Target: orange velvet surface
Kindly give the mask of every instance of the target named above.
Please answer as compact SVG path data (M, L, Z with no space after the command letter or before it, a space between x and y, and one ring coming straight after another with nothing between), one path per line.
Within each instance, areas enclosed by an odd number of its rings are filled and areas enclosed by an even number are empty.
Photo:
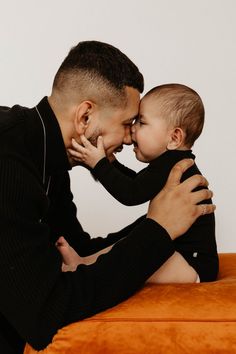
M38 353L45 354L95 354L99 353L106 354L118 354L145 353L149 354L218 353L236 353L236 254L220 254L220 270L218 280L211 283L189 284L172 284L158 285L150 284L146 286L129 299L115 307L82 321L67 326L58 331L50 345L42 351L35 351L28 344L25 348L24 354L34 354Z

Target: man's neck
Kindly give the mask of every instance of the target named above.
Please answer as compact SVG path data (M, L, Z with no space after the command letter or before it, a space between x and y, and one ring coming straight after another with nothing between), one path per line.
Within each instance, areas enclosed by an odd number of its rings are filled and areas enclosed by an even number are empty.
M54 113L60 127L65 147L67 148L71 147L71 140L73 136L74 131L73 130L73 109L69 110L68 107L64 106L60 103L53 96L49 96L48 99L49 104Z

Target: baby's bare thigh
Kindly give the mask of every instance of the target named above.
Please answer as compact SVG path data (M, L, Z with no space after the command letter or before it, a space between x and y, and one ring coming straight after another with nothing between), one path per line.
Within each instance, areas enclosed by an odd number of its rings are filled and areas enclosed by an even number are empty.
M194 283L198 280L198 275L194 268L190 266L180 253L176 252L147 280L147 282L154 283Z

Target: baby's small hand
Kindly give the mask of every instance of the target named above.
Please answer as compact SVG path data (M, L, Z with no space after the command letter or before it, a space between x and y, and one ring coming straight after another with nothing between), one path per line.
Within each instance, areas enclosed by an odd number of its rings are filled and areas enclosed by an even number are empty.
M105 157L106 155L103 144L103 141L101 136L98 137L97 142L97 147L91 144L87 138L83 135L80 136L82 145L78 144L75 140L76 139L72 139L72 143L73 149L68 149L69 153L70 153L74 160L81 162L87 165L92 168L94 168L98 161Z

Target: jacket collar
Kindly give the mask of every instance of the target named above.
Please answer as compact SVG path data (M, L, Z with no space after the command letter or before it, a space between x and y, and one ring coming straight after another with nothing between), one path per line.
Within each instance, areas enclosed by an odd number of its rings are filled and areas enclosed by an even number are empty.
M28 117L28 132L27 136L31 154L34 161L43 173L44 159L44 153L45 155L45 172L47 177L57 173L64 172L71 169L59 124L53 111L49 104L47 97L44 97L37 105L37 106L31 109L26 109L25 113ZM44 129L45 127L46 143L44 145Z

